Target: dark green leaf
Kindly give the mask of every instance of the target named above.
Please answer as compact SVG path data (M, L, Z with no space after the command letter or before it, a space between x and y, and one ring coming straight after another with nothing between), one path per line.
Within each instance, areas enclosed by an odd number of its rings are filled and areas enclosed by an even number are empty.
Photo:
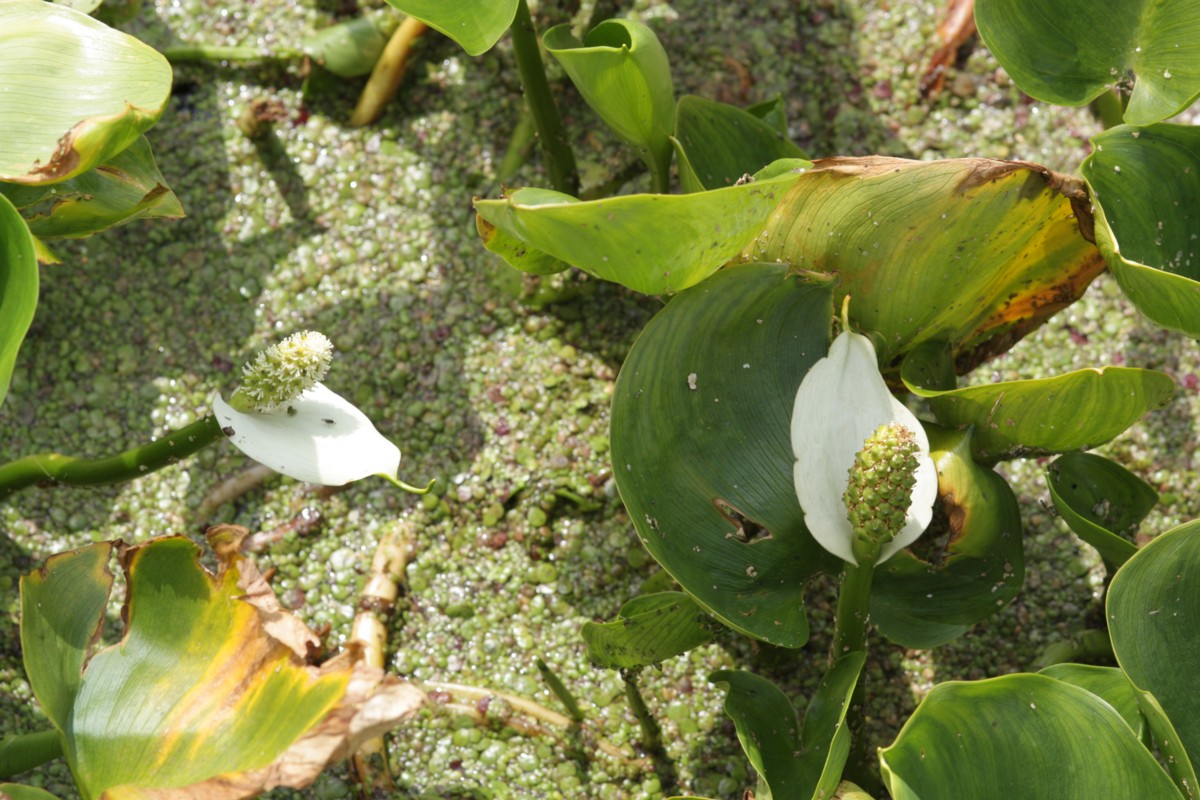
M691 192L732 186L746 175L753 174L777 159L805 158L804 153L769 124L734 106L689 95L680 99L676 108L674 145L679 156L680 176L684 191Z
M942 514L936 515L932 526L913 547L898 553L877 567L871 597L871 618L882 634L894 642L910 648L931 648L957 638L971 626L1004 607L1023 586L1024 572L1021 514L1014 494L1002 477L971 460L971 434L926 426L938 477Z
M1021 90L1038 99L1061 105L1080 105L1090 102L1114 85L1136 81L1124 115L1126 123L1151 124L1181 112L1200 94L1200 6L1192 2L1151 2L1147 0L1108 0L1100 4L1091 0L976 0L975 16L980 36Z
M1154 695L1146 691L1134 689L1135 696L1141 712L1148 725L1155 749L1160 755L1180 792L1189 799L1196 798L1198 785L1193 763L1193 758L1185 748L1174 726L1163 710Z
M1095 238L1121 288L1140 311L1159 325L1200 339L1200 247L1195 236L1200 227L1200 127L1162 124L1139 129L1123 125L1094 137L1095 150L1083 163L1080 170L1092 189L1096 217Z
M1130 540L1137 527L1157 502L1159 496L1147 483L1116 463L1097 455L1086 453L1070 453L1059 458L1047 468L1046 475L1051 497L1062 519L1074 533L1097 550L1108 565L1119 566L1135 553L1138 547Z
M35 787L8 783L0 783L0 797L8 798L10 800L59 800L56 796L43 789Z
M947 682L935 687L912 715L892 745L880 752L883 779L894 800L930 800L934 798L970 798L974 800L1012 800L1016 798L1054 798L1058 800L1095 800L1099 798L1138 798L1142 800L1178 800L1182 797L1153 756L1113 707L1085 689L1041 675L1019 674L975 682Z
M1146 720L1140 709L1136 692L1123 672L1116 668L1067 663L1061 663L1044 668L1038 672L1048 677L1078 686L1098 696L1114 708L1130 728L1141 738L1145 738Z
M1200 663L1200 522L1191 522L1163 534L1149 543L1125 563L1112 580L1106 603L1109 629L1118 662L1136 688L1152 693L1176 730L1186 753L1196 757L1200 754L1200 695L1197 691L1193 666Z
M794 398L803 375L828 349L832 312L830 287L787 275L783 265L752 264L729 268L674 298L644 329L622 368L614 394L611 425L614 477L640 538L652 555L700 604L732 628L782 646L797 647L805 643L809 632L804 610L804 582L819 570L835 573L841 566L808 534L795 493L789 431Z
M713 637L713 622L687 594L679 592L662 592L635 598L624 605L613 622L602 623L586 622L581 630L588 647L588 656L595 663L606 668L635 668L653 665L686 652L710 641Z

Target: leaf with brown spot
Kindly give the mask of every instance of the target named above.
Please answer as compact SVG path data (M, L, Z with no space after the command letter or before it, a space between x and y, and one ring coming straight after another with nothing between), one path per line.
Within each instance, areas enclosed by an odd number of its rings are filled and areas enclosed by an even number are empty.
M220 567L214 576L198 565L199 548L184 537L163 537L134 547L116 543L129 588L122 616L127 623L121 641L88 657L73 695L58 688L86 647L82 632L67 649L53 647L64 624L85 606L103 613L107 544L52 558L44 570L22 581L22 604L41 613L22 615L22 640L43 643L25 650L26 668L35 692L62 736L66 756L83 798L202 798L216 800L253 797L276 786L301 787L311 783L327 765L350 754L362 742L414 715L426 699L422 691L363 663L356 648L316 668L304 659L317 637L281 607L253 563L237 554L236 541L245 532L225 526L212 532ZM91 587L84 603L66 603L46 593L51 585ZM73 576L100 575L86 581Z
M1085 237L1091 230L1080 182L1036 164L985 159L951 159L927 162L873 156L820 159L789 191L752 244L741 256L746 260L789 263L794 269L836 274L835 307L850 294L850 315L857 327L878 333L877 348L883 365L894 368L905 353L925 341L948 341L959 374L1006 350L1062 308L1075 301L1105 266L1098 250Z
M6 88L0 95L0 180L24 184L53 183L75 177L121 152L157 121L170 97L172 68L161 54L138 40L66 6L34 0L8 0L0 5L0 84Z

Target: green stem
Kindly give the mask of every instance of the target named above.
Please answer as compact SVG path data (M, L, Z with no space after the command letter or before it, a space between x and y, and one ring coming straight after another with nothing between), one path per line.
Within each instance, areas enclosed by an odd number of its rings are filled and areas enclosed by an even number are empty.
M858 650L866 650L867 630L871 586L875 567L873 562L869 564L865 562L857 566L847 563L844 568L836 611L834 637L831 658L831 663L846 653Z
M1093 109L1106 129L1114 127L1123 123L1123 118L1126 102L1116 89L1105 92L1097 97L1092 103Z
M175 432L167 434L152 442L125 451L117 455L98 459L77 458L56 453L45 453L29 455L0 466L0 500L18 490L40 482L58 483L78 486L117 483L132 480L172 464L195 453L223 436L221 426L214 416L209 415Z
M866 650L870 595L876 559L861 558L861 565L845 564L836 611L833 643L830 664L849 652ZM851 735L851 750L847 758L844 773L846 778L866 788L878 789L880 781L871 764L865 736L865 694L861 677L853 692L846 715L845 722Z
M35 768L62 755L61 739L57 730L53 728L35 733L12 735L0 739L0 778L7 778Z
M547 171L554 189L574 196L578 194L579 176L573 152L567 139L564 127L547 80L536 32L526 0L519 0L516 15L510 30L521 79L529 107L532 112L546 163Z
M638 669L628 670L623 669L620 673L625 685L626 698L642 730L642 747L653 761L664 796L674 795L677 788L678 778L673 764L667 754L663 743L661 728L646 704L638 686Z
M562 681L540 657L535 662L540 675L547 686L565 707L570 717L577 725L583 723L584 717L578 702L574 696Z
M266 50L260 47L250 46L180 45L163 49L161 53L170 63L191 62L252 61L275 60L294 60L304 56L304 51L292 48L279 48L272 50Z

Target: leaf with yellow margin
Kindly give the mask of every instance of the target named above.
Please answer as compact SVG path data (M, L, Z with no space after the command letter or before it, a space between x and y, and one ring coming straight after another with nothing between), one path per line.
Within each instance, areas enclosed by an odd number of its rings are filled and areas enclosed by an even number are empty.
M187 798L218 800L252 797L277 786L300 787L310 784L328 764L352 754L359 744L414 715L424 702L424 692L361 662L361 653L353 649L315 668L306 661L318 638L280 605L256 567L237 552L243 530L223 525L209 532L221 568L213 576L198 564L199 547L183 536L165 537L134 546L115 544L130 589L121 615L127 626L122 639L87 659L73 695L58 688L91 640L82 633L67 638L67 646L56 646L78 608L48 592L74 574L85 576L93 589L105 585L104 544L50 559L45 568L22 581L23 608L36 607L41 613L23 616L22 632L27 670L39 700L58 697L48 714L62 735L65 754L84 799ZM96 591L84 592L94 612ZM54 668L58 651L66 660Z
M834 308L851 295L850 316L856 327L880 334L874 343L885 369L895 369L904 353L926 341L949 342L959 375L1001 352L1075 300L1104 268L1102 257L1090 240L1092 222L1083 183L1036 164L975 158L927 162L874 156L819 159L788 191L762 231L741 256L741 260L791 264L794 269L837 275Z

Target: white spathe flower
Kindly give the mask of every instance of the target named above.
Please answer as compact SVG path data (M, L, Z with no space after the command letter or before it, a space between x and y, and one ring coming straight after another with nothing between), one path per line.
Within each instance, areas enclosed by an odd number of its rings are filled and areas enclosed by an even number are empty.
M332 486L338 486L373 475L379 475L396 483L401 454L397 446L382 436L367 417L353 404L318 382L297 397L269 411L238 411L218 395L213 400L213 411L230 440L246 455L280 473L307 482Z
M867 337L844 330L833 342L826 357L816 362L803 379L796 396L791 423L795 487L808 530L825 549L851 564L858 564L851 549L855 534L848 517L844 497L849 480L849 471L865 442L881 425L897 422L912 432L919 449L915 484L903 529L881 548L878 564L916 540L931 522L933 504L937 496L937 473L929 453L929 440L920 423L908 408L892 396L880 374L873 345Z

